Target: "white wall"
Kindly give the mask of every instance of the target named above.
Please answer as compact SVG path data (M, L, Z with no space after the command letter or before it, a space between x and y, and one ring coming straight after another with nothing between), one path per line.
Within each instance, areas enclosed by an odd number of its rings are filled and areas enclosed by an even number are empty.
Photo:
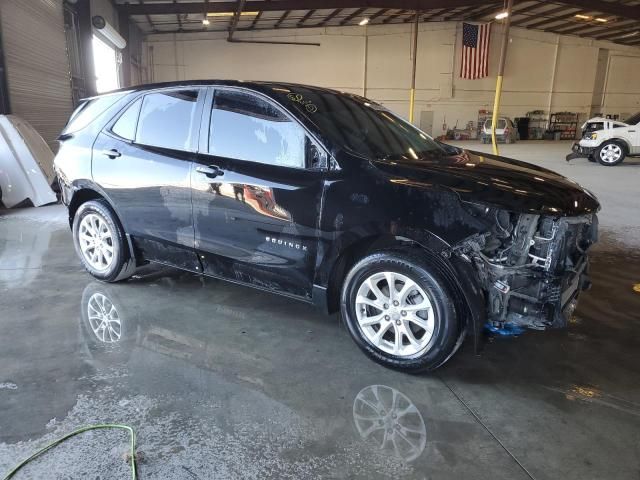
M366 61L367 96L407 117L411 69L411 25L399 25L248 32L238 32L237 37L321 43L321 47L231 43L226 42L226 33L165 34L148 36L145 51L152 82L182 79L222 78L284 81L319 85L362 94L365 68L365 35L369 42ZM512 118L534 110L569 111L581 112L583 118L588 116L593 95L599 48L610 48L604 100L604 113L629 113L640 109L640 49L583 39L515 28L511 33L501 110ZM434 110L434 135L441 135L443 125L464 127L468 121L477 121L477 109L492 109L502 26L494 24L490 52L490 77L479 80L459 79L461 32L461 23L448 22L420 24L416 85L416 123L422 110Z

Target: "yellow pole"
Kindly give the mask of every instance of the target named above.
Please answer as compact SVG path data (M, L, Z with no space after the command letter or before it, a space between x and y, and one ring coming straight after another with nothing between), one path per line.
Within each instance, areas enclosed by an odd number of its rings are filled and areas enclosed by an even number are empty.
M503 34L500 59L498 71L494 104L492 115L492 122L491 131L493 151L494 155L499 155L499 151L495 132L499 115L500 100L505 66L511 19L513 0L508 0L506 14L507 12Z
M409 115L409 119L410 123L413 123L414 117L414 113L415 93L415 88L411 88L410 91L410 98Z
M491 131L493 151L494 155L499 155L499 151L496 136L496 127L497 123L500 104L501 91L502 91L503 76L499 75L497 78L496 91L494 102L492 117L492 122Z
M419 18L419 11L415 11L415 20L413 36L413 58L412 73L410 95L409 116L409 120L412 124L414 120L415 88L416 80L417 52L417 42L418 38Z

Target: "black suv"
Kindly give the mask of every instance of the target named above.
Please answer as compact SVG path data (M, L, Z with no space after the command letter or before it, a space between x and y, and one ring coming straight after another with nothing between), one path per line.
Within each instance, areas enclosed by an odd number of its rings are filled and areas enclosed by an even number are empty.
M318 305L330 313L339 309L351 335L363 352L384 365L412 371L437 368L453 355L467 334L480 346L483 326L544 328L565 326L580 291L588 286L586 251L596 239L598 200L577 184L549 170L514 160L472 153L437 142L379 104L356 95L314 87L280 83L227 81L197 81L143 86L87 99L76 109L61 136L55 166L72 228L75 247L83 264L94 277L109 282L125 280L143 263L156 262L254 287Z

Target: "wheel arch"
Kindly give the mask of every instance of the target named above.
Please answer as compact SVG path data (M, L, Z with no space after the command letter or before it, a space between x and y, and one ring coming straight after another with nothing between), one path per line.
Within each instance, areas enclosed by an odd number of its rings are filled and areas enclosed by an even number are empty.
M598 148L602 148L605 144L610 143L615 143L622 147L625 151L626 156L627 154L628 156L631 150L631 145L628 140L622 137L612 137L608 139L607 139L602 142Z
M88 201L92 200L101 199L107 202L116 215L117 219L124 231L124 225L121 219L121 216L114 204L106 193L97 185L90 181L78 181L73 184L71 191L71 195L68 202L69 223L72 225L75 215L80 206Z
M88 188L83 188L74 192L74 193L68 205L69 223L72 227L75 215L80 206L88 201L92 200L101 199L106 200L106 198L96 191L92 189Z
M462 321L462 330L458 344L460 344L468 331L474 338L475 351L480 352L482 343L482 329L486 321L486 303L484 294L477 277L477 273L473 267L462 259L443 254L448 251L448 244L435 235L426 232L420 239L410 236L383 234L364 237L353 243L343 250L333 264L329 275L324 308L329 313L334 313L340 310L340 295L343 283L350 269L360 260L366 256L379 251L398 248L416 249L438 272L445 280L451 289L454 299L456 311Z
M143 261L138 250L135 247L130 235L128 234L119 212L107 195L96 184L83 182L74 185L71 197L68 204L69 225L73 229L73 222L76 214L81 205L92 200L104 200L115 214L115 220L123 231L128 249L128 255L135 260L136 265L140 265Z

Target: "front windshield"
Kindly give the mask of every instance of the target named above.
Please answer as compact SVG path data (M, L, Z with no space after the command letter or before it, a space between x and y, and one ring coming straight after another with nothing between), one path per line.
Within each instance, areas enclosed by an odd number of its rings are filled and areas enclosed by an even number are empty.
M324 91L296 86L288 88L273 87L274 96L285 106L302 114L318 128L332 143L353 153L372 159L396 159L417 160L427 156L451 154L449 147L437 142L407 122L398 117L380 105L353 94Z
M637 113L630 117L626 120L623 122L629 125L638 125L636 124L640 123L640 112Z

